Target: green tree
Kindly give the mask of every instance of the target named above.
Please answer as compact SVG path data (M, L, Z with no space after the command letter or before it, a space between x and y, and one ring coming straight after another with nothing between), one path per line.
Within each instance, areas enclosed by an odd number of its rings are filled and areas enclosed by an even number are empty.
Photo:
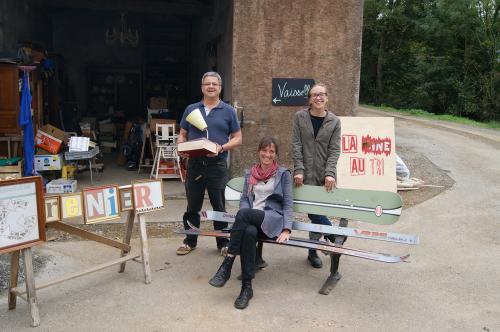
M387 104L394 107L419 108L436 113L448 113L483 120L498 120L500 116L499 92L500 88L500 42L498 13L500 8L496 0L437 0L417 1L365 0L360 97L362 101L379 104Z

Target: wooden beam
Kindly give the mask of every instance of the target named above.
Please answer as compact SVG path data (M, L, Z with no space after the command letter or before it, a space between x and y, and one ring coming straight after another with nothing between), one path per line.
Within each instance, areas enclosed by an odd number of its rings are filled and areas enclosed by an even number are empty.
M12 310L16 308L16 296L12 291L12 289L16 288L18 284L19 268L19 264L20 250L17 250L11 253L11 269L10 274L9 291L8 306L9 310Z
M135 211L131 210L128 215L126 226L126 230L123 242L128 245L130 245L130 242L132 234L134 224L135 216ZM126 264L126 262L124 262L120 265L119 272L120 273L124 272ZM123 257L129 253L128 251L122 250L121 255L121 257Z
M26 298L28 305L29 311L31 318L31 326L35 327L40 325L40 319L38 307L38 301L37 301L35 284L32 257L31 247L22 250L24 267L25 276Z
M50 7L76 9L84 9L100 11L110 11L132 13L166 14L171 15L196 16L211 16L213 13L213 6L209 5L204 2L194 1L149 1L119 0L115 1L97 0L44 0L43 4Z
M92 273L114 265L120 264L125 261L129 260L133 260L139 258L139 255L135 255L129 254L129 255L98 265L92 267L78 272L72 273L66 275L44 283L39 284L36 286L36 290L42 289L59 283ZM16 287L12 289L10 291L18 296L22 296L27 292L21 287Z
M46 227L50 227L90 240L101 243L106 245L111 246L126 252L130 252L131 247L127 244L107 238L87 231L58 221L54 222L46 223Z

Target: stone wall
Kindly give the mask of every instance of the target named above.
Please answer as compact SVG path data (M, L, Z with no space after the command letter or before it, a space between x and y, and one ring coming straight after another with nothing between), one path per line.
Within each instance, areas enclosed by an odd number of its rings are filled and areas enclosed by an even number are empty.
M257 143L261 137L271 134L280 141L280 161L291 167L291 137L292 119L297 107L271 106L271 78L312 78L317 82L324 82L329 88L330 109L337 115L353 115L358 101L359 78L363 7L363 0L297 0L293 1L267 0L248 1L244 0L234 0L233 35L233 43L232 100L244 109L243 147L233 152L231 157L232 173L238 175L255 160Z

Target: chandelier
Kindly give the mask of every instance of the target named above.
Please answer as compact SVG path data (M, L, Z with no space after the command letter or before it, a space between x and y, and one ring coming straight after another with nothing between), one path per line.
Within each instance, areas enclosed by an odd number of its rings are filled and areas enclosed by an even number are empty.
M107 28L105 35L105 40L107 45L114 45L118 44L122 47L126 46L137 47L139 40L139 34L137 29L133 29L129 26L127 27L125 20L125 14L121 13L120 26L119 30L115 27L112 28L112 32Z

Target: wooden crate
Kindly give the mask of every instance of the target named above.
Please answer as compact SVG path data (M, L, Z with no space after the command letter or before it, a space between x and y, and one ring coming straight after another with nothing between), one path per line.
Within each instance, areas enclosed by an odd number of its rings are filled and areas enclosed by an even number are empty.
M0 166L0 180L13 179L21 178L22 176L22 161L19 161L17 165L7 166Z

